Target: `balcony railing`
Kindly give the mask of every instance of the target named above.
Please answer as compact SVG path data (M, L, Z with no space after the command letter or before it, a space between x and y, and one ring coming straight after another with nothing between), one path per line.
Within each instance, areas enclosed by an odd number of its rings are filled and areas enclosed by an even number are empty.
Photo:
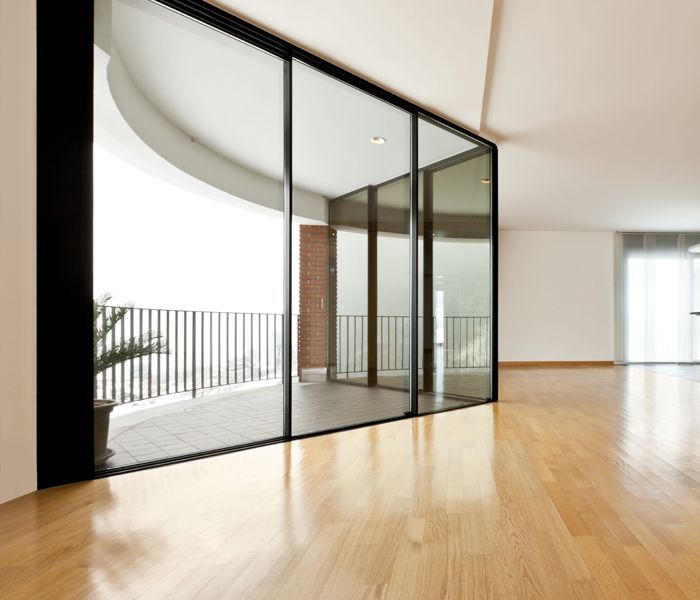
M110 368L97 376L95 383L95 397L125 403L176 394L197 394L209 389L272 380L282 380L283 314L176 310L129 307L124 317L104 340L101 350L105 351L132 338L152 334L159 342L162 352L126 361ZM436 368L487 368L489 364L490 318L465 316L435 319ZM338 315L336 322L336 376L344 378L367 371L367 315ZM409 317L405 315L378 315L377 334L377 371L400 371L409 369ZM297 349L297 315L292 316L292 348ZM292 375L297 376L297 351L292 352ZM108 306L103 315L104 320L115 313L119 307ZM422 331L422 318L419 325L420 339ZM419 369L423 365L419 353Z
M465 369L488 368L490 364L490 318L485 316L449 316L433 320L435 367L447 369ZM340 376L349 376L353 374L366 373L368 368L367 336L368 326L368 315L337 315L337 352L336 373ZM399 371L408 371L410 358L410 320L408 315L379 315L377 326L377 368L378 372ZM419 316L419 348L422 348L423 326L423 318ZM423 367L422 353L418 352L418 369Z
M175 310L132 307L104 341L103 351L132 338L151 333L154 340L158 340L163 352L125 361L98 375L96 382L96 397L115 400L124 403L174 394L190 393L194 397L198 391L225 386L282 378L282 314ZM106 320L118 307L107 307L104 316ZM296 338L296 315L292 324L294 343ZM296 361L294 356L292 372L296 372Z

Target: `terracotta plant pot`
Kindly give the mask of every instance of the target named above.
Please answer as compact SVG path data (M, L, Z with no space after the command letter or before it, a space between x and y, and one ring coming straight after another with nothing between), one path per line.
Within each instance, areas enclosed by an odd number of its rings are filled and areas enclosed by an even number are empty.
M109 400L94 400L94 462L97 467L101 466L110 458L115 454L115 451L107 447L109 427L110 414L117 403Z

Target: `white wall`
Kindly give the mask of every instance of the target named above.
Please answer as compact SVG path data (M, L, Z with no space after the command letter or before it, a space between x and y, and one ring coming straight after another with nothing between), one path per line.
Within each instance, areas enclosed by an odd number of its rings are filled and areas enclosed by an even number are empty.
M501 230L499 236L499 361L612 361L614 357L614 234L610 232L530 231Z
M0 503L36 489L35 368L35 195L35 98L36 94L35 45L35 3L24 0L0 0Z

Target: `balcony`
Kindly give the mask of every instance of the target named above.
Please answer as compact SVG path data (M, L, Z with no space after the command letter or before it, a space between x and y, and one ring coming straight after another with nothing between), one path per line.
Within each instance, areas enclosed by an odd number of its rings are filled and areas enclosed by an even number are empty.
M238 446L281 437L282 433L282 314L174 310L128 307L125 316L103 341L103 351L149 331L158 342L160 352L123 362L96 376L95 398L118 403L111 416L108 445L115 453L100 469L126 467L220 448ZM297 316L293 321L292 394L293 435L301 435L403 416L408 407L409 323L408 315L380 315L377 319L376 386L368 386L368 315L337 315L335 321L335 351L330 353L326 375L321 381L299 381L296 357L298 353ZM424 413L481 403L489 394L490 318L479 316L451 316L433 320L435 350L432 390L423 389L422 356L419 352L419 408ZM120 308L111 306L102 313L106 320Z

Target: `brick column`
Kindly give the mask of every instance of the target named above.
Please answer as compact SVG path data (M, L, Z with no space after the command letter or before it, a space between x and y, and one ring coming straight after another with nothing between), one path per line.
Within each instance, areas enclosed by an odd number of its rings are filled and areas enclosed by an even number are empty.
M323 225L300 225L299 294L298 347L299 381L325 381L329 376L333 377L335 368L335 332L337 289L336 282L336 232L333 228ZM329 353L332 358L329 362Z

